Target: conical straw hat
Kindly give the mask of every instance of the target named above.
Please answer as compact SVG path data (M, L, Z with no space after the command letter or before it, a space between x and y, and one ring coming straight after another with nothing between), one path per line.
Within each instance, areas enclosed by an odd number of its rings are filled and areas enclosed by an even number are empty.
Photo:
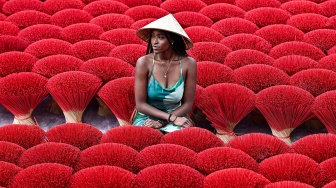
M156 29L162 30L174 33L179 35L182 36L183 42L184 40L185 49L189 49L193 47L193 43L189 37L178 22L173 16L172 14L169 14L148 24L140 29L136 31L137 36L143 40L143 41L148 42L149 40L151 30Z

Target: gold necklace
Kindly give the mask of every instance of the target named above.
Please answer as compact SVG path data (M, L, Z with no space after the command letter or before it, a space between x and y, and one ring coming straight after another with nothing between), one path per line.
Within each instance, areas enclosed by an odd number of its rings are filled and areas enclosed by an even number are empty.
M168 62L168 68L164 71L163 69L164 76L164 78L167 78L167 73L169 70L171 63L172 59L173 59L173 55L172 54L172 58L170 58ZM159 57L160 63L162 67L164 70L164 64L163 66L162 60L160 56L159 54Z

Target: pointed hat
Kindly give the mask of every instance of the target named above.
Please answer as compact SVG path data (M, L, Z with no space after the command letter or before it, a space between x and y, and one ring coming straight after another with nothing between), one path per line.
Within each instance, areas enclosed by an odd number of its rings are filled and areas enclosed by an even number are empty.
M193 47L193 43L189 37L178 22L173 16L172 14L169 14L165 16L150 23L136 31L137 36L143 40L143 41L148 42L149 40L151 30L155 29L162 30L174 33L179 35L182 37L185 47L186 50L191 48Z

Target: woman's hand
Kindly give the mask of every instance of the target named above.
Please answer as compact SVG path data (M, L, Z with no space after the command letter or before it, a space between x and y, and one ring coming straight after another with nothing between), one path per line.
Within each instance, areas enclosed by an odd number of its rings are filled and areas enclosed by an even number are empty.
M181 126L187 128L185 127L189 127L193 126L193 123L187 119L183 117L177 117L174 121L173 123L178 126Z
M162 127L163 126L162 123L159 122L151 119L147 119L143 125L144 126L153 128L157 129Z

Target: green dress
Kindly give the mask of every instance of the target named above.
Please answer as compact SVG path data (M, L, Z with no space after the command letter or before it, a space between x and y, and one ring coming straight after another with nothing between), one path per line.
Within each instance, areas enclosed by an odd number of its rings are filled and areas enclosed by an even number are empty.
M156 108L160 110L165 112L170 113L176 109L181 106L181 100L183 96L184 90L184 80L182 74L182 67L181 60L179 61L180 65L180 76L177 82L171 87L167 88L161 85L153 75L154 67L155 62L153 58L151 75L147 85L147 103ZM142 126L148 118L155 120L159 120L157 118L138 112L137 112L133 121L132 124L138 126ZM161 131L168 132L172 132L176 130L179 130L183 127L172 124L174 123L170 123L165 126L160 128Z

